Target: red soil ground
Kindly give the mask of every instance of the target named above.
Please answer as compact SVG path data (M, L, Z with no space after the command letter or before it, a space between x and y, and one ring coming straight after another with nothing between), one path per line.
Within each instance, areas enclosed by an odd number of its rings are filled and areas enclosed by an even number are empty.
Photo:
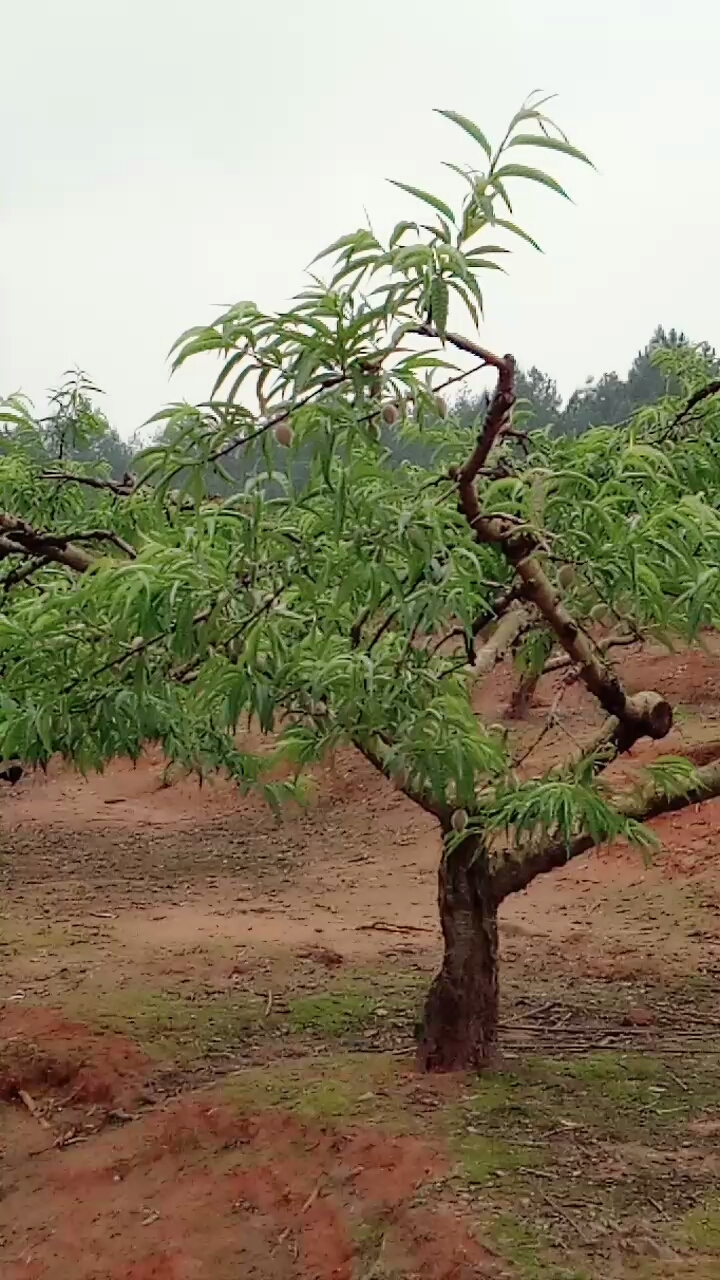
M294 1109L233 1104L179 1060L160 1084L152 1034L133 1039L131 1017L121 1033L101 1029L108 1002L133 1010L134 992L145 990L231 998L239 990L271 1008L284 993L318 989L334 975L371 970L429 975L439 957L434 895L439 842L432 823L352 753L344 752L316 774L317 795L310 811L276 822L256 798L240 798L230 785L183 779L162 787L162 761L155 756L84 781L57 765L0 797L3 978L0 1009L0 1136L5 1152L0 1184L0 1261L7 1280L286 1280L367 1280L388 1276L457 1280L515 1275L495 1253L461 1200L448 1191L455 1157L425 1116L456 1098L459 1082L413 1081L408 1058L399 1055L391 1084L415 1109L418 1133L341 1119L305 1119ZM503 950L508 998L564 1000L568 972L585 984L626 983L622 1015L630 1028L652 1028L658 1015L645 1009L644 994L654 983L720 973L720 899L716 869L719 800L656 821L665 850L650 867L625 847L600 851L533 885L503 909ZM660 689L684 711L662 752L698 750L720 733L720 663L713 655L644 653L621 658L629 686ZM566 729L546 734L537 761L558 755L567 734L591 736L593 725L582 691L573 686L565 696ZM557 678L545 680L523 734L536 737L557 689ZM503 669L483 710L494 718L509 701L513 675ZM303 1049L286 1042L253 1047L258 1063ZM638 764L658 750L645 744L633 753Z

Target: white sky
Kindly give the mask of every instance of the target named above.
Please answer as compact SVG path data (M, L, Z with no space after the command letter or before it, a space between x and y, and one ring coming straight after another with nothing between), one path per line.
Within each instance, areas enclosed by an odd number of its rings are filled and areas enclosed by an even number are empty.
M625 368L659 322L720 346L717 209L720 196L720 84L717 73L720 8L709 0L395 0L24 0L0 0L3 61L0 85L0 395L22 388L38 400L69 366L79 364L105 389L111 421L127 436L167 399L207 392L206 373L168 383L167 350L181 329L210 320L218 307L246 297L265 307L280 305L302 284L302 271L319 248L363 222L365 205L378 231L423 209L383 181L390 176L452 196L456 182L439 161L474 161L471 141L431 110L449 107L476 119L493 138L528 91L538 87L560 94L553 113L574 142L592 155L598 174L560 158L553 170L573 193L574 205L532 188L516 200L516 218L544 244L544 257L522 248L510 261L510 278L492 274L482 341L556 376L565 394L592 373Z

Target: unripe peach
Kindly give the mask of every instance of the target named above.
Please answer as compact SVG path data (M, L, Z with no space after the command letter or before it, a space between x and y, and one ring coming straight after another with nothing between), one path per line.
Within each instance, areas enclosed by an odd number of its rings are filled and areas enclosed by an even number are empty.
M600 624L610 626L613 621L613 615L611 611L604 602L600 602L592 607L589 614L591 620Z
M453 812L451 819L451 824L454 831L458 834L460 834L466 830L468 823L468 815L465 809L458 809Z
M293 434L292 427L286 422L280 422L274 428L274 435L277 443L284 447L288 447L292 444L293 438Z

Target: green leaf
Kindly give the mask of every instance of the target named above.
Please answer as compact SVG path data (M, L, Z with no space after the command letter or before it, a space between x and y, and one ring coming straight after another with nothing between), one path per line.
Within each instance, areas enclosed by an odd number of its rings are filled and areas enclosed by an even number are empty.
M401 246L394 251L393 260L393 266L398 270L406 270L413 267L422 267L430 265L433 259L433 253L429 246L421 244L407 246Z
M343 280L357 274L358 282L361 277L374 263L376 259L374 254L368 254L358 258L345 262L335 274L330 283L330 288L333 289Z
M469 294L460 282L455 279L451 279L448 283L451 288L459 295L470 314L476 327L479 327L479 311Z
M565 190L554 178L542 171L532 167L518 164L509 164L504 166L494 174L494 178L502 180L511 177L523 178L543 185L569 200L570 198Z
M586 154L566 141L538 134L517 134L508 142L508 146L533 146L555 151L577 159L591 167L595 166Z
M455 226L455 218L452 209L445 203L437 197L432 194L410 185L392 179L388 179L392 184L409 194L414 196L432 207Z
M489 143L483 131L472 121L465 116L450 110L436 109L436 113L441 115L455 123L478 142L490 161L492 155L492 151Z
M439 227L426 224L422 224L423 228L432 236L434 240L440 239L446 244L451 244L452 240L451 228L441 218Z
M538 108L553 100L556 95L550 94L541 97L532 104L532 100L540 91L533 91L521 108L513 117L509 126L510 133L517 125L525 120L534 120L541 124L547 125L553 123Z
M495 254L508 254L510 251L507 247L493 244L473 246L466 254L466 259L469 264L476 255Z
M509 231L513 234L526 241L539 252L543 252L540 245L526 232L516 224L505 219L496 218L495 225Z
M494 185L497 191L504 203L509 213L513 214L513 208L506 189L496 173L493 178ZM495 216L493 210L493 223Z
M472 170L469 170L451 162L443 161L443 166L448 168L457 174L470 184L471 187L474 186L476 180L476 176Z
M359 236L362 232L355 232L342 236L317 254L311 261L311 266L325 257L356 245Z
M418 223L406 220L401 220L395 226L389 240L389 247L393 248L407 231L412 230L418 233Z
M447 282L438 276L434 276L431 285L431 299L432 321L439 334L444 335L446 331L449 305L449 291Z

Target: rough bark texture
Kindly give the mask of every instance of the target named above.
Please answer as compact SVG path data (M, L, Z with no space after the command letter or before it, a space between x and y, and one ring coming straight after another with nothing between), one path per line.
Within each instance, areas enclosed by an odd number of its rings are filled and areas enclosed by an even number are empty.
M80 573L86 572L94 562L93 557L79 547L72 545L69 540L61 536L54 538L50 535L36 531L27 522L4 513L0 513L0 558L13 554L45 558L64 565Z
M500 619L491 637L476 654L474 662L468 666L468 671L474 680L480 679L489 673L504 656L522 631L529 623L529 614L519 606L514 607Z
M487 861L479 840L474 835L450 853L445 852L440 865L438 901L445 948L442 968L434 980L427 997L417 1051L418 1067L427 1071L482 1070L493 1060L497 1042L498 998L498 951L497 906L487 869Z
M665 736L672 724L672 708L656 693L641 694L642 702L629 698L616 674L607 664L603 651L568 611L560 594L546 573L542 563L544 551L542 540L529 526L509 515L483 515L476 486L478 476L497 440L511 429L513 406L515 402L515 365L512 355L495 356L450 332L446 340L464 351L470 351L498 370L497 383L473 452L461 469L451 469L450 474L458 483L458 506L480 544L497 544L518 578L520 598L534 605L552 630L572 663L577 665L579 676L609 716L615 716L619 722L617 752L626 751L643 736L658 738Z
M509 705L506 712L506 718L514 720L521 720L525 718L533 702L540 676L522 676L512 693Z

